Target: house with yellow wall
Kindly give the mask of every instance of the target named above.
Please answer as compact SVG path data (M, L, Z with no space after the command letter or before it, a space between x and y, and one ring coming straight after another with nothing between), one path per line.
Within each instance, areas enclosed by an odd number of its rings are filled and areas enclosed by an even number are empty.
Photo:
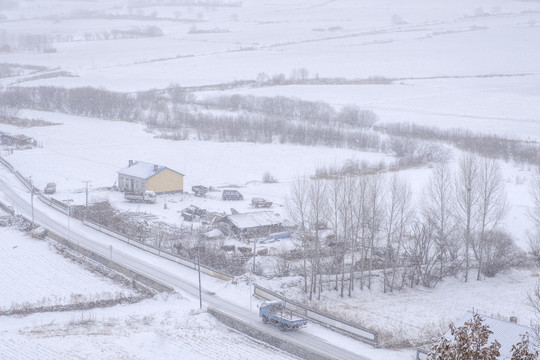
M118 171L118 188L127 193L131 193L140 194L147 190L153 191L157 194L166 193L183 192L184 175L178 172L164 166L138 161L129 160L128 166Z

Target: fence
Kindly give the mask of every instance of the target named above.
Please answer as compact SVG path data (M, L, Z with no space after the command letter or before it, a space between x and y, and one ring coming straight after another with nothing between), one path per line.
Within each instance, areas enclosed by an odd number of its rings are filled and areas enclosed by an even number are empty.
M198 271L198 263L171 253L150 245L145 244L137 240L131 239L122 234L93 222L86 220L82 223L92 228L136 247L143 250L185 266ZM216 278L228 281L232 280L234 277L230 275L201 264L200 267L201 272Z
M321 312L307 307L286 298L272 291L255 284L254 290L254 294L266 300L280 300L285 302L288 308L292 310L292 311L305 317L312 321L331 328L337 331L353 337L364 342L374 345L378 345L378 333L374 331Z

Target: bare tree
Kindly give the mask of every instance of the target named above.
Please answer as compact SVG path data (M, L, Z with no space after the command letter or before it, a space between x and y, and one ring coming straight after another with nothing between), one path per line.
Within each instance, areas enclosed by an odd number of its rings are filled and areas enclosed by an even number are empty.
M436 273L437 259L437 251L435 250L434 235L434 229L431 223L423 223L417 220L412 226L408 241L404 245L404 253L406 262L405 271L403 275L403 281L407 280L411 288L419 284L429 288L433 287L440 281L441 277Z
M444 164L439 164L433 169L433 173L426 185L423 192L423 201L421 202L422 216L425 222L431 223L434 228L434 238L438 249L439 269L441 279L449 271L453 275L459 268L458 260L459 258L459 243L456 234L456 219L453 212L454 208L454 199L452 185L452 178L449 168Z
M479 200L478 179L479 166L477 157L472 154L465 154L459 160L459 167L457 175L455 179L456 205L456 214L459 220L459 224L463 230L464 239L465 243L464 254L465 270L464 281L468 282L468 274L470 267L470 257L472 233L476 226L476 209Z
M534 228L533 232L529 236L529 243L530 249L533 254L538 257L540 256L540 172L537 172L531 180L529 187L529 192L531 196L533 202L532 206L529 210L529 217L533 222Z
M348 124L352 127L362 127L367 128L372 127L377 120L377 116L374 112L367 110L363 110L356 106L344 106L336 116L336 121L346 124Z
M534 338L535 345L540 345L540 281L538 281L532 291L528 293L527 299L527 303L534 313L534 319L530 321L532 326L534 330L534 334L531 334Z
M350 297L354 289L355 273L356 266L355 261L355 255L357 250L360 250L358 255L360 266L360 288L363 289L364 283L364 274L368 260L368 188L369 178L364 176L359 178L353 191L354 205L352 210L353 214L351 228L351 262L349 270L350 278L348 294Z
M301 249L303 261L304 292L307 293L308 289L307 278L307 240L308 236L307 232L307 228L309 216L309 204L308 183L306 179L299 178L291 185L291 192L286 202L286 206L293 222L299 227L298 231L301 242Z
M340 270L344 261L344 248L343 233L346 231L343 228L343 223L347 220L342 217L343 213L343 201L344 183L344 179L340 177L333 178L335 179L330 180L327 186L328 190L328 208L330 225L333 231L333 233L326 245L333 250L332 271L335 276L335 290L337 290L339 285L339 276Z
M357 249L357 224L355 214L355 195L357 184L355 178L348 176L343 179L343 190L341 193L341 198L339 211L340 213L342 231L341 231L343 243L343 251L341 279L341 289L340 296L344 297L345 277L346 268L345 259L347 254L352 265L349 280L350 284L351 284L354 280L355 258L355 252ZM349 296L351 296L352 285L350 285L349 288Z
M291 71L291 73L290 78L292 82L301 82L306 81L309 75L309 71L305 68L296 68Z
M367 221L367 228L368 232L367 239L367 248L366 255L368 263L368 288L371 289L372 272L374 264L374 261L377 255L375 250L378 243L385 220L384 203L384 190L385 178L381 175L374 175L369 177L367 189L367 210L365 214Z
M412 192L408 183L396 174L394 174L389 181L389 190L386 213L386 233L385 262L383 271L384 283L383 287L385 292L394 290L397 271L402 265L401 260L403 243L408 225L412 218L413 214L411 201L412 197Z
M536 172L536 173L530 183L529 192L531 196L533 201L533 205L531 210L530 210L529 214L531 218L534 222L536 226L540 228L540 172Z
M310 301L312 297L316 291L318 286L318 299L320 299L322 288L321 248L322 236L322 228L326 227L326 221L328 214L327 183L324 180L316 179L309 182L308 195L308 220L310 232L309 235L309 256L311 264L310 295Z
M13 107L9 106L5 104L0 104L0 121L3 120L9 120L18 116L19 110Z
M485 233L494 230L506 214L508 210L508 204L506 200L506 196L503 179L501 173L500 168L495 160L491 159L484 159L480 162L479 171L478 194L479 198L478 205L478 236L473 248L478 264L477 280L480 280L481 274L483 270L485 256L488 238Z

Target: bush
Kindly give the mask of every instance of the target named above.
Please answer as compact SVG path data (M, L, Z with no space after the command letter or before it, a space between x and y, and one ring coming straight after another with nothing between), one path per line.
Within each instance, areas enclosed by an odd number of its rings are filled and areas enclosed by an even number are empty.
M486 234L485 245L485 260L482 269L482 273L487 277L494 277L498 272L506 270L512 266L520 263L523 257L523 253L515 244L512 238L506 233L499 231L491 231Z
M276 183L278 182L276 178L268 172L265 172L262 179L263 183Z

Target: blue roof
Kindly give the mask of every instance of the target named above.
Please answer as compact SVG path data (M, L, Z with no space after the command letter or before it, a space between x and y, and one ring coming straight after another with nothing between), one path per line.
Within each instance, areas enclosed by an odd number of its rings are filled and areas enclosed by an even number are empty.
M164 166L151 164L149 163L138 161L134 161L133 164L116 172L119 174L139 178L143 179L147 179L168 168ZM184 175L173 170L168 169L175 172L183 176Z

